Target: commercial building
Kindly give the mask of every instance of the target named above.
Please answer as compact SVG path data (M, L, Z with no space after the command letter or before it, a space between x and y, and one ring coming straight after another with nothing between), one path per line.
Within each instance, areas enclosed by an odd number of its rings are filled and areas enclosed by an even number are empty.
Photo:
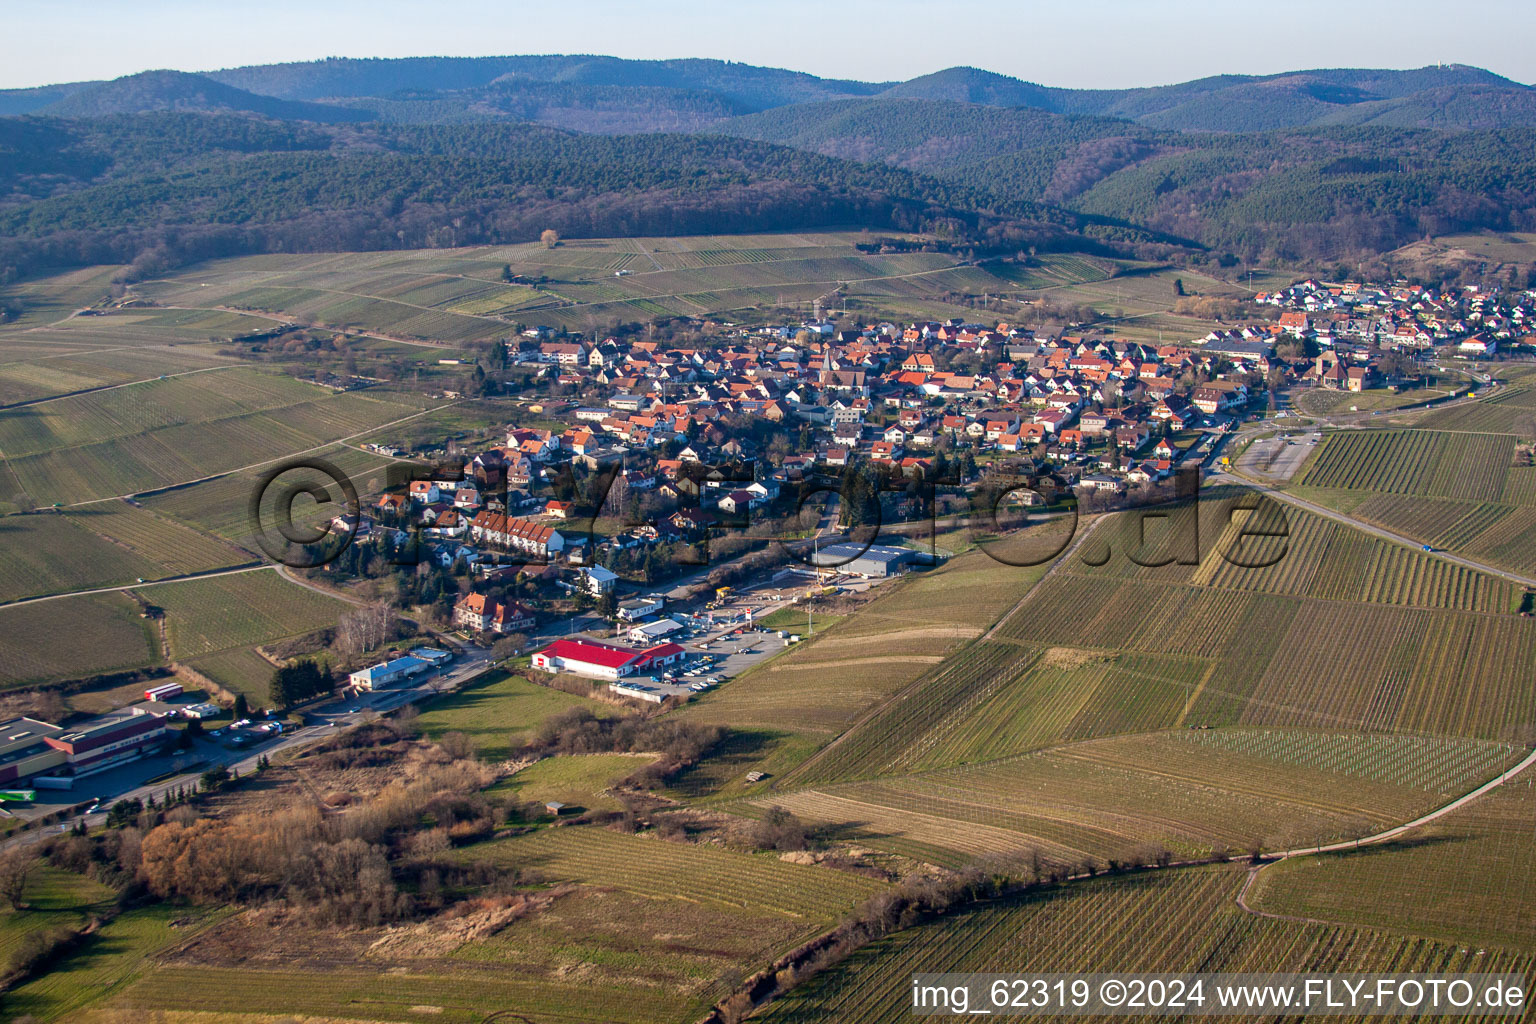
M814 556L815 565L825 568L833 568L848 574L879 578L902 574L921 561L922 553L916 550L879 545L837 544L820 549Z
M674 643L665 643L639 650L584 638L567 638L556 641L533 655L532 667L551 673L566 672L586 677L614 681L624 677L669 666L686 656L685 649Z
M108 769L137 758L166 739L170 731L165 723L165 712L140 704L116 710L92 719L80 726L46 738L45 742L66 755L69 768L73 775L81 776Z
M29 718L22 717L0 722L0 783L7 783L60 767L67 761L67 754L47 742L49 738L59 735L63 731L56 726Z
M670 618L665 618L633 626L627 634L631 642L640 643L654 642L684 628L682 623Z
M349 685L360 691L371 691L386 688L426 671L431 666L428 661L412 656L405 656L356 671L349 675Z

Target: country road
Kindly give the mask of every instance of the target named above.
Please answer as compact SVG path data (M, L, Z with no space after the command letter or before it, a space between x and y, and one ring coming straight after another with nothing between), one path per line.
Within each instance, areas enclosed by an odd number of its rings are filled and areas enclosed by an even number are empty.
M1378 538L1420 549L1424 546L1419 541L1358 519L1349 515L1306 500L1261 482L1246 474L1228 468L1221 476L1229 476L1277 500L1314 514L1349 526ZM1464 567L1502 578L1523 586L1536 588L1536 577L1519 574L1450 552L1434 550L1434 556Z

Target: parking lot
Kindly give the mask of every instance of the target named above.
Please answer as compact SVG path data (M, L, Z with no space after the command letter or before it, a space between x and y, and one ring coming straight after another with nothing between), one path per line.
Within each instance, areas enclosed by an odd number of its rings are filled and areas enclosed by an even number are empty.
M1238 468L1244 472L1276 481L1287 481L1298 471L1319 442L1321 435L1306 433L1295 435L1280 435L1256 439L1238 460Z

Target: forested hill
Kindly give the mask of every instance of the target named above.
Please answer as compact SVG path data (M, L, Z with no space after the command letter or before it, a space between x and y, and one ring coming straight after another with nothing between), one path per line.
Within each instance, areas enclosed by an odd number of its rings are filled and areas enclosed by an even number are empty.
M144 273L173 262L250 252L429 247L528 241L548 227L573 237L791 230L841 226L940 231L974 244L1083 250L1151 242L1151 233L1023 200L1007 200L973 186L878 164L863 164L738 138L659 134L594 137L532 125L412 126L338 126L286 123L231 115L160 113L82 119L0 118L0 273L15 275L51 266L138 261Z
M631 118L602 120L602 130L639 131L653 128L645 104L680 105L698 122L804 103L871 97L940 100L1118 118L1173 130L1243 132L1326 125L1370 125L1472 129L1536 125L1536 89L1477 68L1458 65L1411 70L1321 69L1262 76L1225 75L1165 86L1130 89L1066 89L1041 85L971 67L957 67L899 82L861 82L715 60L691 59L647 61L588 55L549 55L466 58L334 59L209 71L199 76L212 85L272 99L379 111L403 99L408 106L390 111L390 119L501 119L510 113L479 94L492 86L561 86L561 101L535 111L535 120L585 130L565 115L597 104L612 109L621 91L628 91ZM34 89L0 90L0 114L70 112L61 101L103 83L75 83ZM150 89L138 88L139 107L114 106L114 111L162 109L174 105ZM314 120L336 119L312 108ZM528 108L516 108L511 115L525 117ZM215 98L212 108L228 107Z
M449 245L526 240L551 227L571 237L857 226L939 230L979 248L1110 246L1162 258L1170 246L1202 248L1222 260L1351 259L1431 235L1470 229L1536 230L1536 90L1485 71L1456 65L1407 71L1322 70L1261 77L1225 76L1152 89L1064 91L966 67L896 83L864 83L711 60L630 61L592 55L481 58L342 59L191 74L166 72L0 93L0 159L0 275L85 262L152 261L271 250Z
M1243 258L1343 258L1397 247L1421 236L1471 229L1536 230L1536 128L1456 132L1376 127L1310 127L1238 134L1178 132L1100 116L1062 115L945 101L870 99L797 105L737 118L712 129L846 158L887 163L1008 196L1046 202L1196 240L1220 253L1234 253Z

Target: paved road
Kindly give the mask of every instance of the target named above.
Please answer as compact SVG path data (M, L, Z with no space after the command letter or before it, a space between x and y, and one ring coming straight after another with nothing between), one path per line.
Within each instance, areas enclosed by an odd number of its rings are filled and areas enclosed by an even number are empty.
M409 687L347 696L302 710L303 724L276 740L233 751L210 739L197 740L192 750L179 755L183 761L196 760L196 767L151 784L136 784L130 781L171 769L172 758L135 761L100 776L82 780L78 791L59 791L60 802L76 803L98 797L104 809L119 800L154 798L161 803L168 792L193 785L204 772L219 764L237 769L242 776L254 771L259 757L271 757L324 739L339 729L366 721L369 717L454 690L492 665L488 649L471 646L444 671L433 673ZM31 830L1 845L29 845L62 828ZM98 826L106 821L106 809L86 816L87 825Z
M263 564L160 578L140 583L133 583L79 590L0 603L0 609L73 597L141 589L195 580L255 572L268 571L279 567L269 564Z
M1276 489L1242 473L1229 470L1223 474L1230 476L1253 488L1262 492L1277 500L1331 520L1345 524L1379 538L1421 549L1423 544L1419 541L1303 499L1284 491ZM1536 577L1519 574L1453 553L1437 550L1432 553L1437 557L1462 566L1505 579L1523 586L1536 587Z

